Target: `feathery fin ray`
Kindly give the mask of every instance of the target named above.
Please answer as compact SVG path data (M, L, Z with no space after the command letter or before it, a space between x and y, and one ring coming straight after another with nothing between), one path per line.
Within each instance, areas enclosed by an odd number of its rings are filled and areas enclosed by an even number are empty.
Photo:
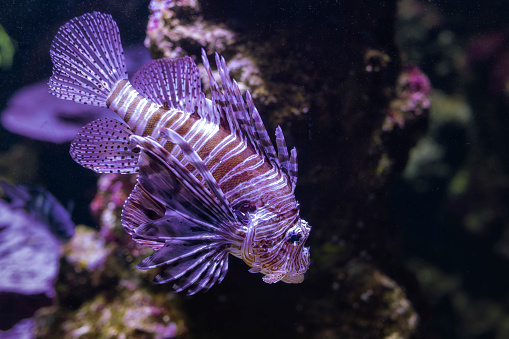
M136 173L138 170L138 156L134 151L129 138L133 133L127 124L119 120L107 118L102 118L91 122L81 128L71 144L70 152L71 156L77 163L98 173L123 173L121 174Z
M106 101L117 82L127 78L127 72L123 50L117 25L110 15L97 12L92 12L73 19L60 28L51 45L50 53L53 64L53 74L49 81L50 93L60 98L85 104L89 104L102 107L107 107Z
M293 240L300 233L303 244L311 227L298 216L298 205L293 194L297 179L297 154L294 147L289 154L281 128L276 128L276 149L271 141L249 91L244 100L238 85L230 76L225 59L216 53L215 58L221 86L215 80L204 49L201 57L210 82L212 100L207 100L202 92L199 73L193 59L186 57L174 60L166 59L150 61L138 71L131 86L128 80L118 28L110 15L93 12L71 20L59 30L53 41L50 52L54 67L49 83L50 92L60 98L110 108L119 114L128 124L110 119L97 120L84 126L71 145L71 156L80 164L100 173L110 172L133 173L139 170L138 183L125 204L122 214L122 225L135 241L157 251L137 266L142 269L160 267L161 271L153 280L157 283L173 283L173 291L185 291L190 294L205 290L222 281L228 269L228 253L238 256L265 275L265 282L284 281L294 283L300 282L309 264L309 251ZM279 241L267 254L258 253L251 241L256 226L257 236L269 233ZM241 200L244 196L251 200L268 191L268 201L260 206ZM219 164L210 164L212 158L224 151ZM284 239L286 227L292 227L291 241ZM228 161L235 164L241 154L244 158L232 169L227 167ZM277 218L265 219L272 213L271 208L278 212ZM252 214L261 214L255 227ZM231 202L237 207L248 206L243 210L233 210ZM165 149L166 141L172 148L171 154ZM136 136L133 131L149 137Z
M166 58L148 61L133 77L133 87L149 100L160 105L185 111L189 113L196 113L202 118L209 119L204 108L205 102L205 97L201 90L201 81L199 71L195 63L189 56L173 60Z
M209 191L173 156L151 137L141 137L133 135L130 140L141 148L139 164L140 170L137 187L128 200L125 209L132 213L134 209L142 209L135 214L146 216L141 224L132 223L132 219L122 223L125 229L132 234L135 240L145 244L159 242L159 245L153 245L158 251L138 264L139 269L148 269L163 266L163 270L155 278L154 283L174 282L173 291L187 290L190 295L211 286L211 282L217 280L227 272L222 268L226 267L228 244L231 238L230 231L227 225L236 221L235 217L225 199L217 196L223 194L219 191ZM163 216L151 218L152 211L142 212L145 207L137 204L147 194L165 210ZM170 137L177 145L190 148L183 139L180 140L166 130L162 137ZM189 149L183 149L185 156L197 156L196 153L189 155Z

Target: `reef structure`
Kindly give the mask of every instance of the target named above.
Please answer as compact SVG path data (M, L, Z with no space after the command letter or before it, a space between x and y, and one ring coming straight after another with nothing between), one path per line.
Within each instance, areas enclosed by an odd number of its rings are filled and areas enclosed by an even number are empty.
M200 47L221 53L241 89L249 89L269 130L279 123L289 141L299 149L299 169L305 171L296 192L306 213L316 221L315 234L310 243L315 258L305 284L301 288L272 291L260 288L241 274L225 281L219 289L224 301L218 305L218 317L199 317L199 310L211 306L216 300L212 295L190 303L189 316L198 337L213 327L221 338L246 334L246 319L251 319L261 312L269 319L284 316L278 324L261 319L263 331L254 329L248 336L253 338L268 332L275 337L291 333L297 337L411 338L416 331L421 318L397 281L403 276L391 276L388 272L404 265L398 260L397 225L387 207L386 194L391 182L401 174L408 158L408 152L426 129L430 102L431 86L425 74L416 67L404 65L393 41L396 1L317 4L297 1L282 7L268 1L240 5L233 2L171 1L152 0L149 7L151 11L145 43L155 57L189 55L198 60ZM235 300L242 300L251 307L240 315L230 311L239 307ZM225 314L236 326L221 327L217 325ZM360 329L345 324L361 324L367 322L373 324ZM279 307L267 309L265 300ZM243 293L245 287L250 295Z

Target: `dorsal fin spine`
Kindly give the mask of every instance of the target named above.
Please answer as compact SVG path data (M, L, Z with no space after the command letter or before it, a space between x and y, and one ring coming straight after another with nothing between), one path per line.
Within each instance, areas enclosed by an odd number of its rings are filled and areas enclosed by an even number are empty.
M297 151L295 147L291 150L290 160L288 161L290 162L289 171L290 178L292 185L292 190L294 190L297 182L298 172L297 155Z
M276 143L277 147L278 159L280 166L283 172L287 175L288 179L290 179L289 170L289 159L287 146L284 137L282 130L280 126L277 126L275 134L276 134Z

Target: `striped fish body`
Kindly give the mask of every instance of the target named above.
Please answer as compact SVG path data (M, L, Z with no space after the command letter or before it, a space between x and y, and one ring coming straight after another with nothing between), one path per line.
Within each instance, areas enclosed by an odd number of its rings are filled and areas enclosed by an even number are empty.
M159 131L163 128L170 128L182 136L204 161L230 202L235 205L248 201L260 207L260 202L253 201L263 190L268 195L281 194L288 196L293 195L285 175L239 137L231 132L226 128L179 109L171 109L155 104L141 95L128 81L124 80L118 84L118 89L113 91L107 102L109 108L116 112L127 124L136 135L145 136L150 136L158 140L182 162L189 165L185 160L180 149L175 147L173 143L165 143L164 138L159 137ZM268 188L275 185L278 187L273 189ZM196 170L193 174L199 176ZM256 185L252 183L257 179Z
M55 68L49 82L51 93L61 98L109 108L124 120L100 119L85 125L71 145L71 156L80 164L97 172L139 173L137 185L125 205L122 216L123 225L136 241L156 249L156 253L142 261L137 267L144 269L162 267L155 279L157 283L173 282L173 291L186 291L189 295L208 288L222 280L227 271L228 253L241 258L251 267L250 271L263 273L265 282L301 282L309 265L309 249L303 246L311 228L299 216L299 207L294 195L297 175L296 152L294 148L289 156L281 128L276 129L277 155L249 93L245 102L235 81L230 78L225 60L215 54L222 87L215 81L204 50L201 56L211 84L212 100L205 99L197 66L191 58L151 60L136 73L131 83L127 78L118 28L110 16L95 12L71 20L58 31L50 51Z

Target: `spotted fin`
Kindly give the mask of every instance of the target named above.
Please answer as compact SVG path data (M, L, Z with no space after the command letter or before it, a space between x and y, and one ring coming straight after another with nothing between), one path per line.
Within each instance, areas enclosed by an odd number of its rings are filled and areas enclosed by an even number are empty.
M195 63L189 56L173 60L167 58L152 60L146 63L135 75L133 79L133 87L145 97L151 101L160 105L185 111L191 113L196 113L202 118L209 119L208 112L204 109L205 105L205 96L202 92L201 87L201 81L198 68Z
M138 170L137 162L138 156L130 143L130 137L133 133L129 127L123 122L115 119L103 118L91 122L84 126L77 135L71 144L70 152L71 156L77 163L98 173L136 173Z
M234 230L236 219L229 206L225 205L226 201L219 191L210 191L201 184L194 175L190 172L173 156L151 137L141 137L134 135L130 138L141 150L139 160L140 172L137 186L126 203L122 216L123 226L137 242L148 245L157 250L153 255L145 259L137 266L141 269L151 269L161 266L162 270L154 279L154 283L173 283L172 289L176 292L185 291L190 295L202 290L206 290L216 283L221 281L226 273L229 248L235 240ZM190 150L184 150L185 155Z
M53 74L49 81L49 89L50 93L62 99L70 100L80 103L103 107L107 107L106 101L118 82L127 78L127 71L122 47L118 27L110 15L97 12L92 12L73 19L68 22L59 29L51 45L50 53L53 64Z

